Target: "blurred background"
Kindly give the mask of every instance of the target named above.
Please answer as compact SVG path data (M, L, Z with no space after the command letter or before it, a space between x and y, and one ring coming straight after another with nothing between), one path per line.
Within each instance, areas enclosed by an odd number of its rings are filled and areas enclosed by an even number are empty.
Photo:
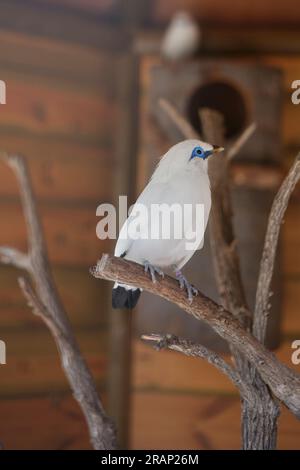
M224 113L228 144L254 119L258 125L257 131L234 164L233 177L236 228L239 236L243 273L249 303L253 304L259 258L269 207L282 176L300 147L300 107L291 103L292 82L300 78L300 11L298 1L185 0L0 0L0 79L6 82L6 105L0 105L0 149L26 154L42 219L55 279L76 334L106 406L119 425L121 446L137 449L234 449L240 446L240 399L229 381L205 362L170 352L156 352L139 340L140 332L170 332L197 339L225 353L226 349L210 330L164 303L146 295L135 313L112 311L110 307L110 283L93 279L87 270L105 252L112 252L114 243L96 239L96 207L103 202L117 203L119 194L127 194L132 202L150 174L158 158L169 145L181 139L159 111L156 100L161 96L168 98L198 129L197 110L199 106L212 106ZM0 265L0 337L7 345L7 365L0 365L0 443L4 449L88 449L90 445L85 423L62 372L54 342L44 325L27 307L17 284L17 271ZM291 365L291 341L300 337L300 194L298 189L291 202L282 230L281 248L274 279L273 319L269 332L269 344L284 363ZM16 181L10 170L0 163L0 245L11 245L26 251L26 233ZM217 299L208 247L189 267L190 275L205 293ZM282 410L279 426L279 449L300 449L300 424L289 412ZM182 18L173 16L184 9L192 32L185 50ZM178 44L166 30L171 21L179 28L175 38L182 37Z

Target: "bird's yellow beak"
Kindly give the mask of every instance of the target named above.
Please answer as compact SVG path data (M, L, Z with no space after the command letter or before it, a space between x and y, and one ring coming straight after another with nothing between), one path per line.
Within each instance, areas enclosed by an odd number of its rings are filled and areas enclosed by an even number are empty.
M224 147L213 145L213 149L212 153L215 154L215 153L219 153L225 150Z

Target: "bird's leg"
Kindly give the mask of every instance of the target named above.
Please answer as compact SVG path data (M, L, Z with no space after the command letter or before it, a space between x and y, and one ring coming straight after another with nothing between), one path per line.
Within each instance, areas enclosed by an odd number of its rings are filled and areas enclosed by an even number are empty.
M156 283L156 274L160 275L163 279L164 278L164 274L162 270L158 267L156 267L151 264L147 261L144 262L144 267L145 273L149 273L151 277L153 283Z
M194 296L198 295L198 290L191 284L188 281L185 277L181 272L180 270L175 268L175 272L176 278L177 279L179 283L180 289L185 289L187 292L189 302L192 303L193 299Z

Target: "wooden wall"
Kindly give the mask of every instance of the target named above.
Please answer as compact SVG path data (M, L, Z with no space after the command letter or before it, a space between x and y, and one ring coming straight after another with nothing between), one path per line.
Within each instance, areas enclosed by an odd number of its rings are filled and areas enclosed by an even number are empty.
M44 226L55 278L84 353L102 394L106 390L108 362L108 306L107 284L95 281L88 275L88 268L102 252L112 247L97 240L95 234L95 209L99 202L113 200L116 196L116 187L124 167L119 151L125 147L132 156L124 128L130 119L130 113L125 119L127 106L120 102L119 90L126 101L128 88L123 86L124 69L134 26L141 30L156 30L166 23L176 8L186 7L197 15L207 32L204 50L215 55L221 51L228 55L250 51L258 60L260 49L273 52L262 60L282 65L285 71L287 96L283 126L286 154L291 156L300 145L298 126L300 109L291 106L287 97L290 80L300 76L299 35L290 29L269 34L264 31L265 27L296 25L300 18L296 0L287 0L279 5L270 0L252 2L251 7L243 1L202 0L49 0L0 0L0 78L8 83L7 105L0 107L0 148L13 152L21 152L27 156ZM16 270L0 266L0 338L7 342L7 366L0 366L0 441L3 448L50 449L89 448L89 443L84 421L61 371L55 345L45 328L26 306L16 284ZM239 444L238 400L230 384L204 363L167 352L156 353L136 340L133 346L131 448L237 448ZM299 201L295 199L289 210L284 227L284 340L279 355L289 364L289 340L300 335L299 305L300 298ZM15 180L10 171L1 163L0 168L0 244L10 244L22 249L26 249L26 237ZM285 411L281 420L280 448L299 448L299 424ZM262 30L249 30L250 25L264 25ZM247 22L248 29L234 33ZM123 140L116 143L119 128Z
M251 3L242 1L228 0L154 0L151 12L153 21L162 23L166 21L179 9L184 9L188 10L200 20L204 23L228 25L250 25L252 24L265 26L274 25L282 25L286 23L297 25L300 19L300 13L297 0L288 0L287 2L267 0L262 2L259 0L253 0Z

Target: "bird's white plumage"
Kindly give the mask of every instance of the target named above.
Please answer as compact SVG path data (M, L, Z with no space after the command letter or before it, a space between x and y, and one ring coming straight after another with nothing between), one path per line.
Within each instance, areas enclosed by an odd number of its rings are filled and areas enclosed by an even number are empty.
M135 205L142 204L151 212L151 204L178 204L183 207L187 203L194 208L198 204L204 204L204 229L207 225L211 204L211 196L209 180L207 172L207 161L200 158L190 159L194 148L200 146L205 150L211 150L212 146L203 142L191 139L181 142L170 149L161 159L151 179L137 200ZM121 230L115 250L115 256L123 256L127 259L143 264L146 260L153 265L164 269L175 266L180 270L195 252L186 247L186 238L178 239L172 238L168 240L147 238L143 240L143 235L151 233L151 218L143 218L138 228L139 239L122 239L123 234L127 231L129 224L133 221L133 216L129 216ZM195 229L195 216L193 212L192 224ZM203 238L199 245L203 246Z
M173 61L177 61L190 58L197 50L200 44L201 34L198 25L192 16L187 12L178 12L172 19L163 39L161 50L164 57Z

